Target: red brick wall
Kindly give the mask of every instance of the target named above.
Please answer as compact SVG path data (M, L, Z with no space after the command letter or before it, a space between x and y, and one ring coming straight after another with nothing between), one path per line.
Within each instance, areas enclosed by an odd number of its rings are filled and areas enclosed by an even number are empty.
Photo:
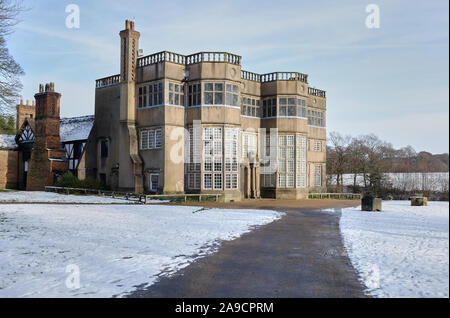
M13 150L0 150L0 189L18 189L19 157L19 151Z

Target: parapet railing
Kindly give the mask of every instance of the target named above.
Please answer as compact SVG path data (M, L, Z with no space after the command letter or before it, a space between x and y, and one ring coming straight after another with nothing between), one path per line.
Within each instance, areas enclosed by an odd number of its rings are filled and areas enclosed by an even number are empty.
M138 59L138 67L142 67L154 64L156 64L164 62L170 62L178 64L185 65L186 63L186 57L183 55L167 51L163 51L147 56Z
M99 88L114 85L120 83L120 74L116 75L115 75L104 78L97 80L96 81L96 88Z
M249 80L252 81L261 82L261 75L256 73L251 72L242 70L241 73L241 79Z
M281 80L298 80L303 82L308 83L308 75L303 73L295 72L277 72L265 74L258 74L246 71L241 71L241 78L246 80L255 81L263 83Z
M359 200L363 197L362 196L361 194L339 193L310 193L309 195L309 199L342 199Z
M138 67L142 67L154 64L165 62L169 62L184 65L190 65L203 62L230 63L236 65L240 65L241 61L241 57L237 55L225 52L202 52L186 56L184 55L166 51L165 51L146 56L138 59Z
M270 73L262 75L261 76L261 81L262 83L280 80L298 80L307 83L308 81L308 75L306 74L301 73L297 72L273 72L275 73Z
M311 88L310 86L309 91L309 95L313 95L314 96L326 98L326 93L325 91L314 88Z
M188 198L198 198L199 203L205 198L214 198L218 203L223 194L169 194L155 195L139 194L124 192L110 191L102 190L84 189L80 188L60 187L47 186L45 189L46 192L52 192L69 194L74 192L88 194L94 194L100 196L123 200L132 201L136 203L147 204L152 200L171 199L179 198L186 202L187 202Z
M197 64L195 63L205 62L224 63L228 63L237 65L241 64L242 57L237 55L226 52L200 52L195 54L187 56L186 65Z

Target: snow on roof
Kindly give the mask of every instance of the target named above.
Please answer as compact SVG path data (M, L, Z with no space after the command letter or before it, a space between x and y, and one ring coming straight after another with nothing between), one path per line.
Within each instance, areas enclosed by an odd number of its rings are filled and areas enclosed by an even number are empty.
M16 149L17 147L17 146L14 135L0 135L0 149Z
M64 143L72 141L87 140L92 129L94 122L94 116L83 116L85 117L65 118L61 119L60 124L60 134L61 142Z

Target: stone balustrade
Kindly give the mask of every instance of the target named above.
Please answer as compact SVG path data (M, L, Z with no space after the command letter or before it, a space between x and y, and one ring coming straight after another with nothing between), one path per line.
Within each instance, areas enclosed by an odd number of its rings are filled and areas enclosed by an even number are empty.
M96 80L96 88L100 88L109 86L114 85L120 83L120 74L118 75L116 75Z
M167 51L163 51L147 56L138 59L138 67L143 67L164 62L169 62L177 64L185 65L186 63L186 57L183 55Z
M298 80L307 83L308 81L308 75L302 73L296 72L273 72L275 73L270 73L261 75L261 81L262 83L267 82L283 80Z
M263 74L262 75L246 71L241 71L241 78L247 80L255 81L263 83L275 81L286 80L292 80L292 81L296 80L301 81L307 83L308 81L308 75L302 73L296 72L278 72Z
M204 62L227 63L238 65L240 65L242 59L240 56L225 52L202 52L186 56L168 51L164 51L144 57L138 59L138 67L143 67L154 64L165 62L169 62L184 65L190 65L199 63Z
M311 88L310 86L309 91L309 95L325 98L326 98L326 93L325 91L314 88Z
M261 82L261 75L259 74L254 73L242 70L241 73L241 78L247 80L259 82Z

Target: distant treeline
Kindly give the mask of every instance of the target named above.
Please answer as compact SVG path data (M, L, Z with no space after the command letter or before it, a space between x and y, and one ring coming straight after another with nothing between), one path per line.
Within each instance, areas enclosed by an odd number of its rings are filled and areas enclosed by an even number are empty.
M436 155L426 152L422 152L418 153L410 146L399 149L395 149L391 143L381 140L377 136L372 134L355 137L349 136L344 136L333 131L328 138L327 153L327 174L334 177L334 184L337 188L337 192L345 187L344 175L354 175L354 187L357 188L357 177L361 177L364 191L377 193L384 192L388 183L385 179L386 173L428 173L449 172L449 154Z
M434 155L430 153L426 152L421 152L408 158L397 158L393 161L392 166L392 172L397 173L408 173L412 172L419 173L428 173L449 172L449 154L440 154Z

